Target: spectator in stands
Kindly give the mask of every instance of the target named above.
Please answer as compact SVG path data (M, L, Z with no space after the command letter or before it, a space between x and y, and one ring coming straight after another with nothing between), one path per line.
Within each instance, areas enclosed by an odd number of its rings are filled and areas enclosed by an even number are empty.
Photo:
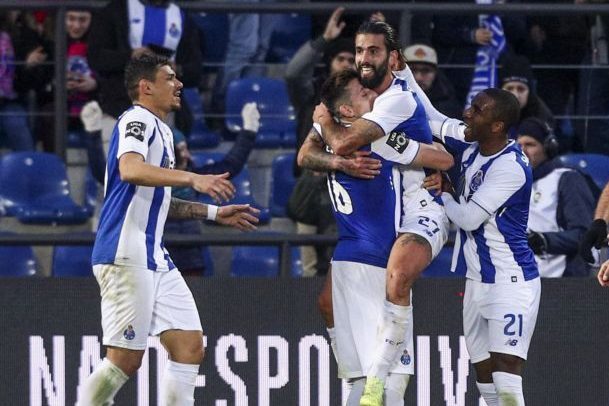
M89 37L89 61L94 71L98 74L99 90L99 101L104 114L102 137L106 149L116 120L121 113L131 105L123 84L124 80L124 68L131 57L145 53L156 53L171 59L175 65L175 70L185 87L195 87L199 85L202 69L202 55L199 44L199 31L191 18L172 1L166 0L112 0L94 16ZM176 123L185 133L189 133L188 120L181 114L188 113L184 109L176 114Z
M529 117L535 117L553 127L555 123L552 113L547 106L536 93L535 88L535 80L529 62L525 57L519 56L511 56L503 60L503 66L499 73L499 83L502 89L510 92L515 95L518 100L521 107L520 114L520 122ZM511 138L515 138L516 134L516 128L512 128L509 134Z
M81 132L83 128L79 115L83 105L96 98L97 84L96 76L89 66L88 59L88 35L91 22L91 12L83 10L71 10L66 12L65 19L65 24L67 36L66 65L66 78L68 121L68 131ZM41 106L41 112L48 113L40 118L39 138L42 140L44 151L54 151L54 122L56 118L52 114L54 110L54 101L50 98L45 105Z
M201 174L220 174L229 172L229 180L241 172L255 143L255 139L260 125L260 114L255 103L246 103L241 112L243 123L243 128L237 137L232 147L221 161L205 165L201 167L193 167L191 154L184 136L180 131L173 130L176 161L176 169L195 172ZM174 263L183 275L206 276L205 266L200 247L185 247L169 246L168 250ZM201 234L201 222L194 220L180 220L168 219L165 225L165 233L188 234ZM191 188L172 188L172 196L183 200L196 201L196 192Z
M265 76L266 70L262 65L265 61L270 46L271 38L275 25L275 16L267 13L258 14L254 13L229 13L229 34L224 65L218 72L213 91L213 98L214 114L224 114L225 104L226 88L233 80L248 76ZM275 0L237 0L238 2L251 3L271 2Z
M355 55L353 38L339 38L346 24L340 20L345 9L339 6L328 20L323 34L316 39L305 43L297 52L287 66L285 77L289 96L297 117L297 153L312 126L312 116L315 105L319 103L319 93L321 85L330 74L354 67ZM289 215L296 222L297 234L335 234L336 230L332 207L325 188L325 174L318 174L308 171L302 173L295 162L295 175L299 176L292 199L303 199L299 191L307 193L311 199L317 203L317 212L313 220L300 210L288 210ZM325 247L300 246L303 276L312 276L316 274L326 274L332 250ZM322 72L316 74L316 66L323 61L326 66ZM292 209L296 204L288 204Z
M426 94L435 108L442 113L449 117L457 118L461 117L463 110L463 106L457 101L454 88L443 72L438 69L438 61L436 52L432 47L422 44L414 44L404 49L404 54L417 83Z
M609 15L593 15L589 20L590 41L583 63L593 65L591 68L584 68L580 69L579 85L577 103L577 115L590 116L609 116L609 76L607 68L609 64ZM576 122L576 134L577 148L585 152L598 153L609 155L609 121L605 118L586 118ZM608 0L576 0L576 3L608 3Z
M26 71L38 56L42 61L46 56L39 48L27 56L18 52L22 49L16 48L22 43L24 38L19 21L20 13L0 9L0 143L12 150L21 151L34 149L34 141L27 120L27 116L24 106L25 90L27 90ZM26 65L15 64L20 60L26 60Z
M480 26L479 17L472 14L464 15L438 14L432 18L433 26L431 42L438 55L439 64L458 64L475 65L476 56L479 46L489 45L492 35L490 30ZM504 30L508 48L503 54L509 53L512 49L519 51L527 36L525 16L520 15L501 16L502 25ZM464 105L471 83L473 68L445 68L444 72L451 82L455 89L458 102ZM464 0L446 0L451 3L462 2ZM506 0L507 3L515 3L519 1Z
M604 188L599 198L594 215L594 220L590 225L587 231L583 237L579 247L579 253L584 260L589 263L595 263L596 261L595 254L598 253L592 251L593 246L597 250L607 246L607 241L609 236L607 232L607 224L609 221L609 182Z
M548 124L534 117L529 117L522 121L517 130L518 142L529 159L533 170L533 179L528 226L528 242L536 257L540 276L545 277L578 276L589 276L591 269L577 254L578 243L591 219L594 206L594 197L583 174L574 169L563 167L558 159L554 159L558 153L558 143Z

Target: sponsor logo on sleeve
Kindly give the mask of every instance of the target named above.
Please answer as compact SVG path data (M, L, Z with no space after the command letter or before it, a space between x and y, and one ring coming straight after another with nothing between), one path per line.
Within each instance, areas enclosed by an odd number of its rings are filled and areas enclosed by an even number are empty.
M129 137L133 137L140 141L144 141L144 135L146 128L146 124L142 122L136 121L131 121L126 126L125 138Z
M404 152L407 146L409 141L404 132L398 131L392 131L389 135L387 139L386 144L388 145L400 154Z

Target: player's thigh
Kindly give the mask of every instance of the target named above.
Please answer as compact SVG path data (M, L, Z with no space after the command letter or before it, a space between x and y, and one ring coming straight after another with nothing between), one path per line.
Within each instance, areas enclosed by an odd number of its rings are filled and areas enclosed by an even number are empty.
M326 324L326 327L330 328L334 326L332 303L332 281L331 264L329 270L325 278L324 284L320 293L318 297L318 308Z
M490 349L488 326L488 322L483 315L482 306L484 305L483 300L486 296L489 285L476 281L470 279L466 279L466 283L463 306L463 327L466 344L471 361L474 365L486 360L490 359L489 347Z
M529 281L516 283L498 284L492 284L483 308L483 315L488 321L489 330L490 352L512 355L526 360L531 339L535 328L539 305L541 290L540 278Z
M154 303L154 289L153 272L149 270L108 264L94 266L93 271L100 287L103 337L103 345L134 350L142 350L146 348L153 311Z
M151 323L151 335L158 335L164 331L169 330L197 331L202 332L202 328L197 308L193 296L184 279L178 270L176 269L168 272L158 272L154 274L155 282L155 299L153 315Z

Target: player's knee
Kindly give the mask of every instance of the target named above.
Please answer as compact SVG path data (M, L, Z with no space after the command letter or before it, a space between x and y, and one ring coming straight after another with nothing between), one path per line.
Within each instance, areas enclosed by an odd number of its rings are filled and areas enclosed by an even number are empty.
M202 337L201 336L201 340L193 339L189 341L186 348L186 354L184 354L184 358L190 362L187 363L196 364L200 364L203 360L205 353Z

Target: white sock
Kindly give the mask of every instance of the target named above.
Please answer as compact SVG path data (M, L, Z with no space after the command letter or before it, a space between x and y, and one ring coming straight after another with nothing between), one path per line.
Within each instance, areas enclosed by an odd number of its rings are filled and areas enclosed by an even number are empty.
M476 384L482 397L483 397L487 405L488 406L499 406L499 401L494 383L484 383L476 382Z
M492 374L499 401L498 406L524 406L525 404L522 387L522 377L517 375L504 372L493 372Z
M345 406L360 406L360 399L363 393L365 384L366 381L364 377L360 378L356 378L347 380L347 384L350 388L349 394L346 402Z
M397 305L385 300L381 330L381 341L377 346L372 365L367 375L370 376L375 376L382 381L387 377L389 370L395 362L406 339L407 328L413 327L408 325L407 321L412 310L411 306Z
M385 401L385 406L404 406L404 402L405 392L409 383L410 375L406 374L394 373L390 373L386 378L384 395Z
M88 378L83 383L80 389L76 406L109 406L113 404L113 400L116 394L129 378L122 370L106 358L102 362Z
M161 396L162 400L161 404L167 406L190 406L194 405L194 395L195 383L199 369L199 365L178 363L170 360L167 364L161 383Z

